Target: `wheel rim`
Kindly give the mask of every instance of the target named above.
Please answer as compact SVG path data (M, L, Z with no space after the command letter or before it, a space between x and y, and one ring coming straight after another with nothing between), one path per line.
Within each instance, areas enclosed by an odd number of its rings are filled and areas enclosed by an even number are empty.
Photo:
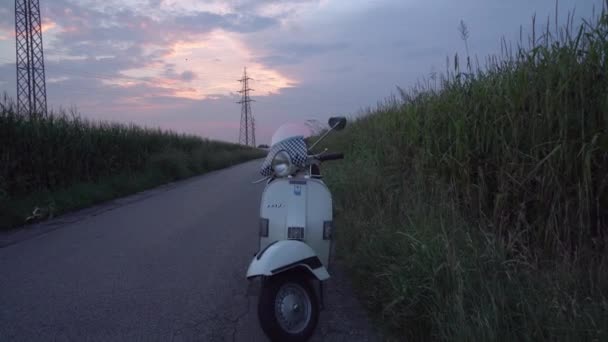
M275 311L278 322L282 329L291 334L296 334L304 330L311 320L311 310L312 306L311 299L306 290L300 285L293 283L286 283L281 287L277 293L275 304Z

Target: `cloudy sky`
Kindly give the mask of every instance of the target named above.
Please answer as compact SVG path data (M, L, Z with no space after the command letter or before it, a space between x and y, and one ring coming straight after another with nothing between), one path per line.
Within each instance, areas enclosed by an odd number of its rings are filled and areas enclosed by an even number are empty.
M141 125L165 128L233 142L238 140L240 112L237 90L245 65L252 79L253 111L255 117L258 144L268 142L272 133L281 123L315 119L323 121L334 114L353 115L395 92L397 85L406 88L435 71L445 70L446 56L464 52L464 44L457 30L460 20L464 20L470 30L469 47L471 53L482 57L500 51L500 38L517 39L521 27L528 31L534 12L542 22L555 13L555 0L201 0L40 0L42 9L48 102L52 108L76 106L83 117L95 119L137 123ZM1 0L0 5L0 92L15 93L14 0ZM601 8L602 0L559 0L559 19L564 23L568 10L575 8L576 18L589 17L593 7Z

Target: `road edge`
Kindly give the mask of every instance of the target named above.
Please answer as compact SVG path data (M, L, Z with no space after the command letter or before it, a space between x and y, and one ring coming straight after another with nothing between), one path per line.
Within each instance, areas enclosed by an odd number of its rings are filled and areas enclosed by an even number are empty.
M263 158L259 158L236 164L220 169L207 172L187 178L163 184L153 188L148 189L122 197L109 200L86 208L68 212L53 218L35 223L24 225L10 230L0 231L0 249L40 236L71 224L79 222L87 218L93 217L112 210L158 195L175 188L198 180L204 177L211 176L220 172L254 162L260 163Z

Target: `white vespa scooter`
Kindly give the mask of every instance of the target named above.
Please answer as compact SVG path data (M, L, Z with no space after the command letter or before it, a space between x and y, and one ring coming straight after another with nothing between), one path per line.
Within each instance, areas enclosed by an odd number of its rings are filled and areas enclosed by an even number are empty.
M324 161L343 159L343 153L321 153L313 156L307 153L333 130L340 130L345 127L346 119L342 117L329 118L330 129L309 149L304 138L287 125L282 126L273 137L272 145L266 159L262 165L261 173L266 177L256 182L268 180L261 200L259 233L260 239L258 252L254 256L247 272L247 279L261 279L261 288L258 306L258 317L263 331L272 341L306 341L312 334L317 324L320 306L323 307L323 289L322 282L330 277L328 269L332 239L332 198L330 192L322 180L319 170L320 163ZM318 288L312 287L313 283L318 283Z

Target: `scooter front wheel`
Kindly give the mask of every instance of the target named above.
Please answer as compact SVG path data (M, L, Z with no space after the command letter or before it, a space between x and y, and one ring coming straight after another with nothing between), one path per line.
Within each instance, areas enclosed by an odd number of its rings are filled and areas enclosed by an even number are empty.
M258 305L258 315L261 326L266 335L273 341L307 341L314 331L318 321L319 310L316 297L308 279L301 273L290 272L265 279L262 287Z

